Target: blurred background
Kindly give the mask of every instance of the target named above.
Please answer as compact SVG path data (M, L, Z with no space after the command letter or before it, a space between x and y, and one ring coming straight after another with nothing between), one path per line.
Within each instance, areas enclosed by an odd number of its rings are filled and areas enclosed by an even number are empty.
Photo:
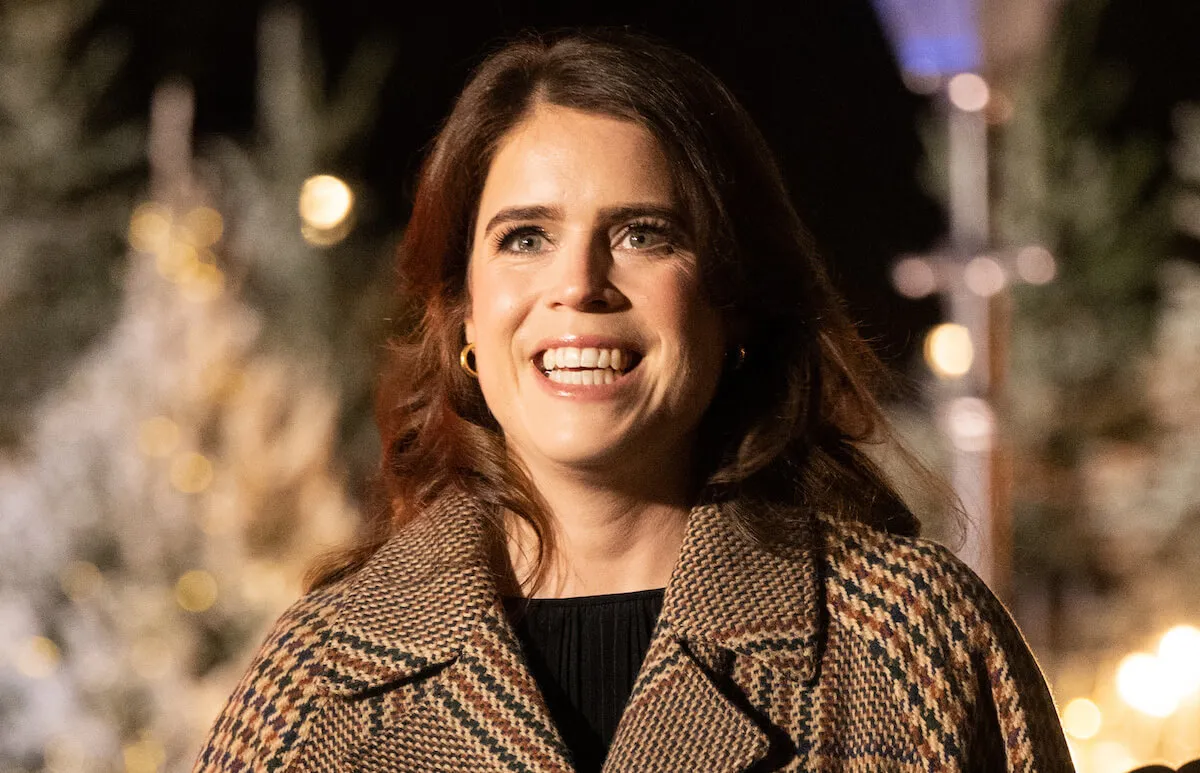
M792 16L766 17L739 3L705 12L657 3L565 11L504 2L458 7L453 17L416 16L399 3L311 0L285 5L249 0L6 0L0 4L0 771L184 771L270 621L300 593L307 563L353 533L379 452L370 411L375 366L393 314L393 260L422 152L474 64L504 37L531 28L625 24L665 38L705 62L740 95L775 148L795 197L865 333L906 384L889 405L905 439L951 481L971 519L966 527L915 500L929 535L951 544L986 579L1017 617L1051 682L1081 772L1106 773L1200 757L1200 209L1200 20L1192 0L861 0L800 4Z

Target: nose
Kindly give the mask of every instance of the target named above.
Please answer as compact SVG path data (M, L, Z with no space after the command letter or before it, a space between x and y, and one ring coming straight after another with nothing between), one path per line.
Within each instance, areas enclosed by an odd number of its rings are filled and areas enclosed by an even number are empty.
M556 269L554 282L548 297L549 306L595 313L603 313L619 310L628 304L628 300L612 281L613 257L607 243L599 239L595 239L590 242L567 246L556 253Z

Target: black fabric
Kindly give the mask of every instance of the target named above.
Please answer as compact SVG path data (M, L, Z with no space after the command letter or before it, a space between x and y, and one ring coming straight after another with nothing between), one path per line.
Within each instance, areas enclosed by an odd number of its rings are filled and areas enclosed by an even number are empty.
M578 771L599 771L643 660L663 603L664 589L628 593L558 599L505 599L506 607L530 669L546 701L548 709L572 755Z

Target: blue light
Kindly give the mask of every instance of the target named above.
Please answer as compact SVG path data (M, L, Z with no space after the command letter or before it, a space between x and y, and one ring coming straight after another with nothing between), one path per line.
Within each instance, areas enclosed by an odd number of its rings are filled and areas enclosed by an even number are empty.
M918 76L946 76L980 69L982 63L980 39L976 22L977 12L975 0L871 0L891 42L901 66L907 73Z

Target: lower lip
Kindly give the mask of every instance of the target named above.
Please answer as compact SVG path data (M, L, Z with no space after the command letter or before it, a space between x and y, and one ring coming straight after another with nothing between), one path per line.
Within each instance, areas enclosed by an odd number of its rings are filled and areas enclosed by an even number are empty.
M542 370L531 363L536 379L542 388L554 396L586 401L596 401L608 399L615 396L628 387L637 376L640 368L636 367L626 372L610 384L568 384L551 381Z

